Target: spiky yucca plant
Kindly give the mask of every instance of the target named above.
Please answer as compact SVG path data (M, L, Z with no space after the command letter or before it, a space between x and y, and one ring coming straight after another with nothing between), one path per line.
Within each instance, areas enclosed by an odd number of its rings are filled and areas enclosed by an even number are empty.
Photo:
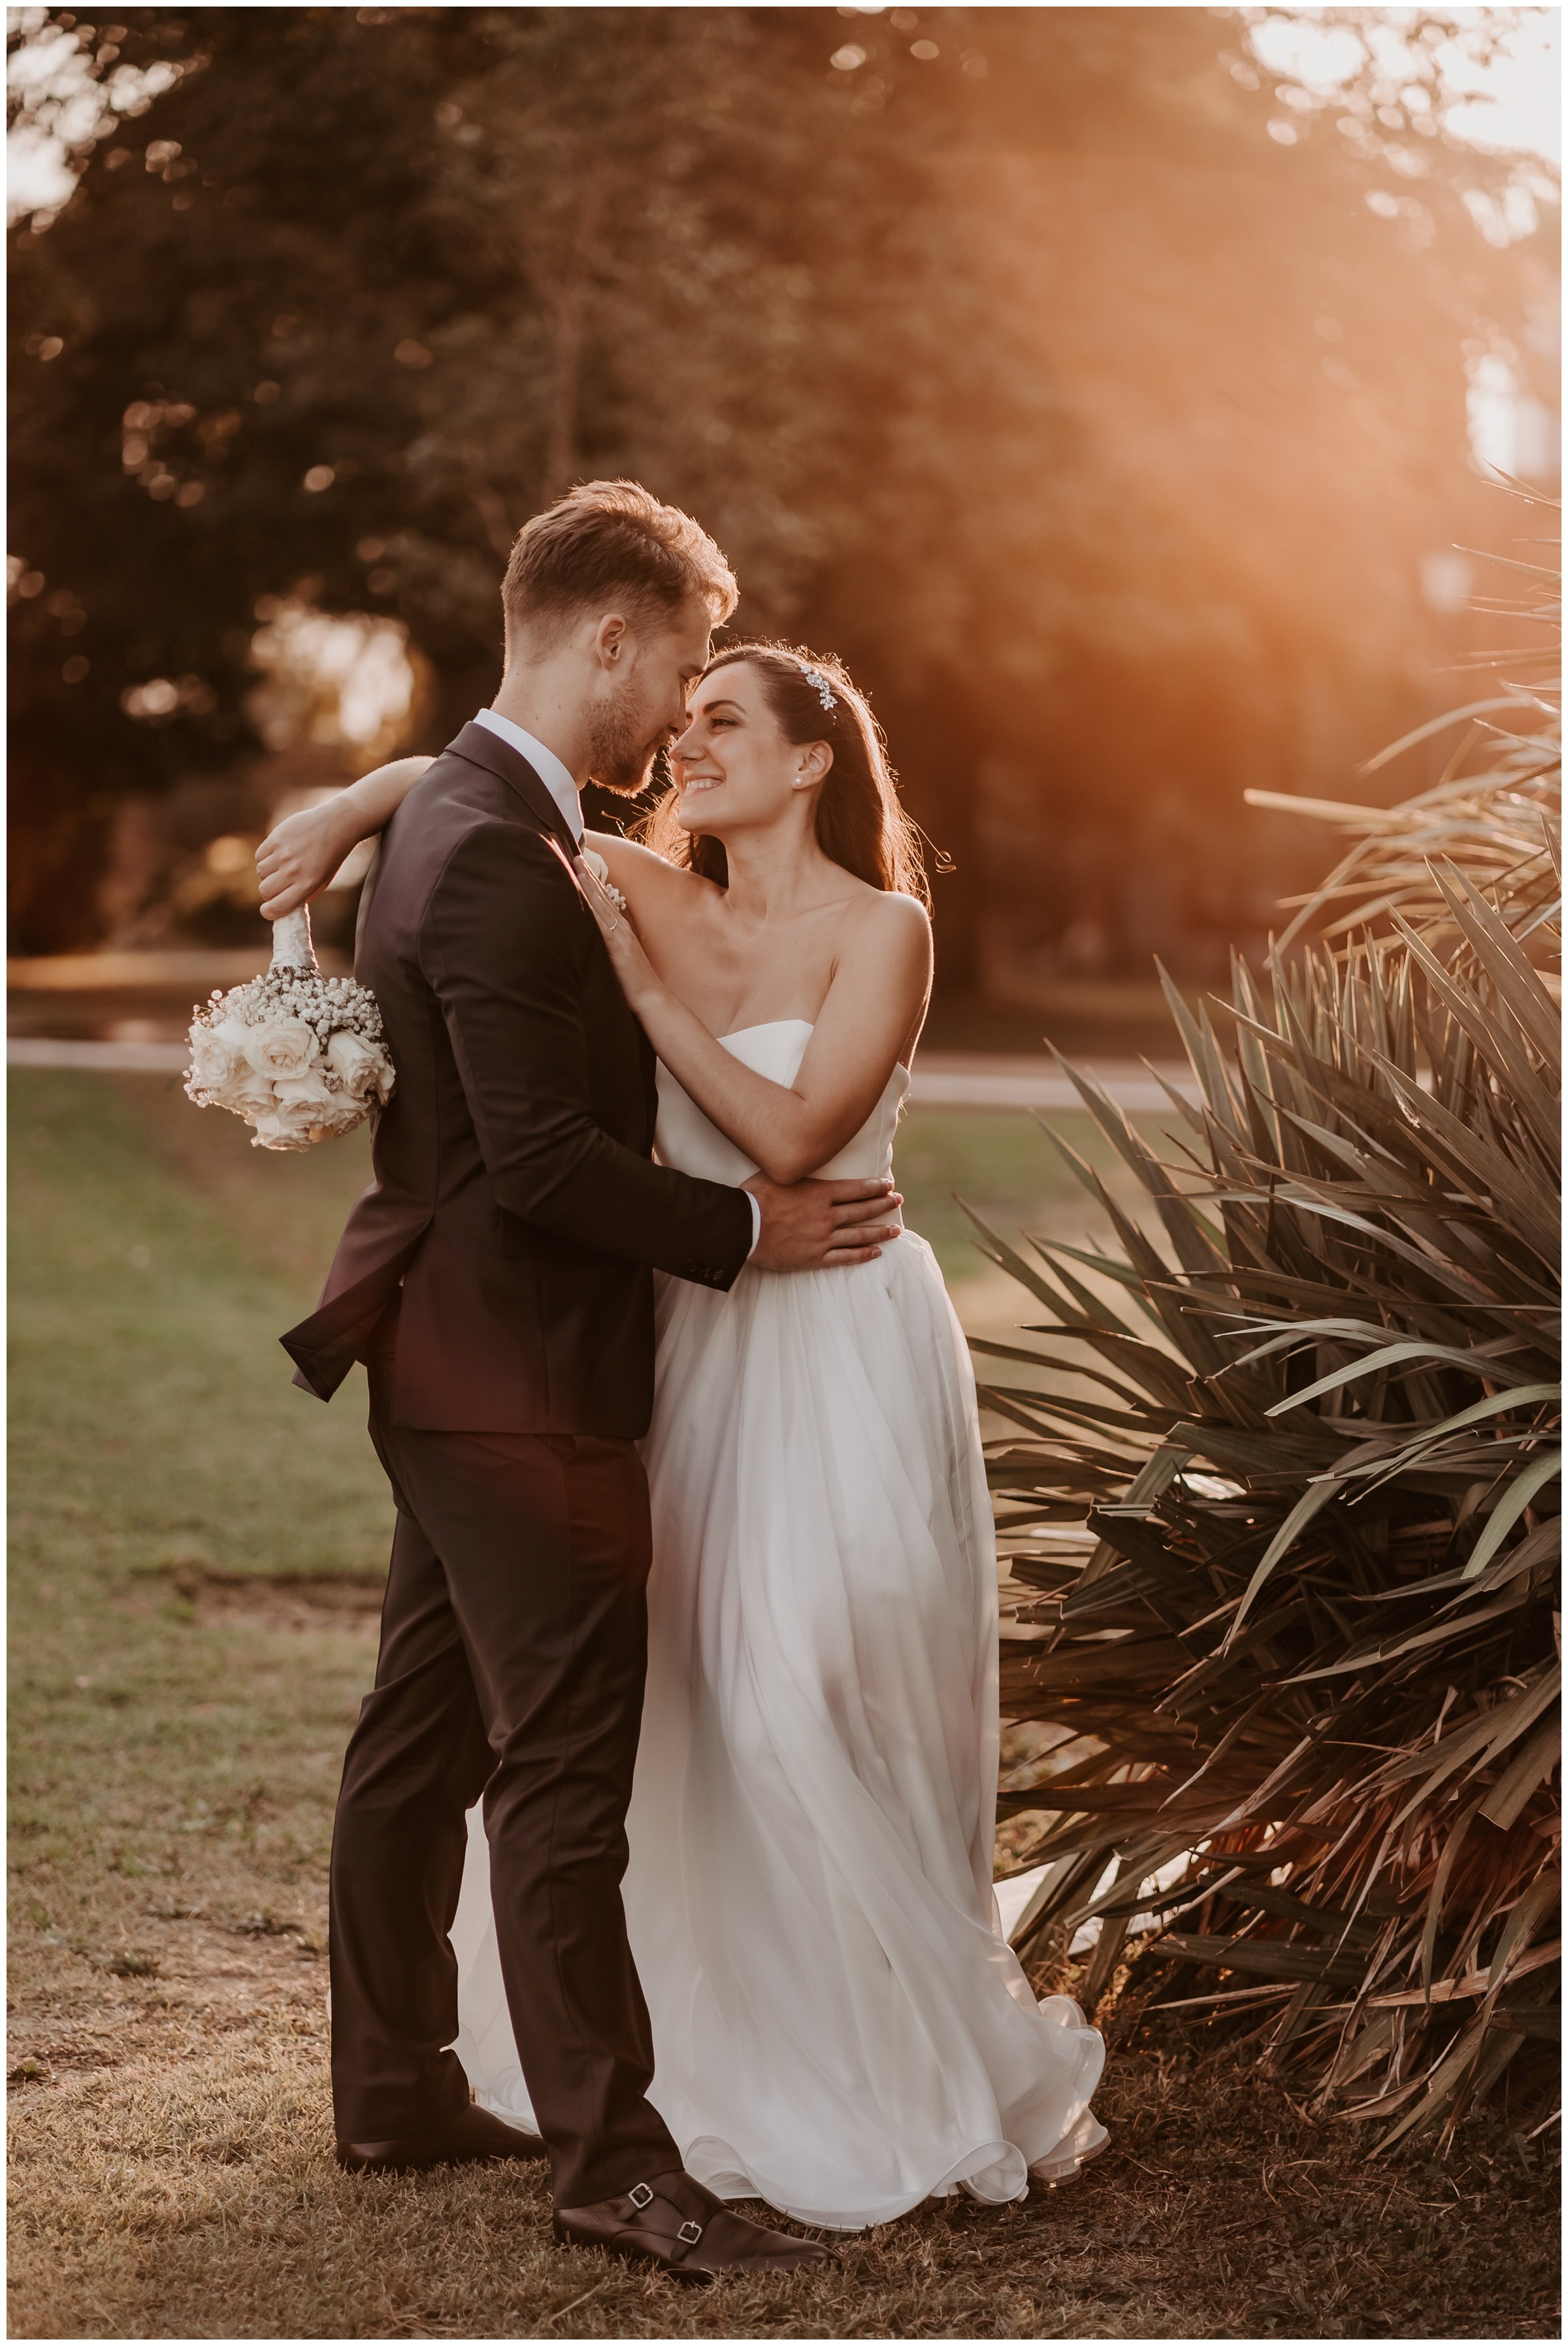
M1380 844L1349 877L1382 896L1382 934L1271 960L1265 986L1237 965L1227 1045L1166 986L1200 1090L1185 1148L1156 1154L1087 1077L1074 1076L1086 1107L1148 1192L1162 1246L1064 1149L1117 1231L1116 1253L1033 1239L1033 1261L986 1230L984 1246L1044 1307L1031 1344L976 1346L1036 1372L983 1397L1015 1431L989 1448L1002 1545L1013 1581L1034 1593L1003 1649L1006 1714L1051 1723L1064 1739L1042 1780L1004 1794L1003 1810L1056 1816L1033 1854L1048 1871L1014 1938L1105 1917L1085 1993L1105 1985L1133 1922L1155 1960L1175 1965L1166 2001L1247 2014L1274 2055L1307 2064L1321 2103L1388 2123L1378 2142L1457 2120L1532 2039L1558 2033L1558 1551L1560 1052L1556 1005L1520 935L1556 924L1539 861L1550 792L1536 771L1526 858L1479 849L1401 870ZM1428 846L1434 796L1429 792L1409 829Z

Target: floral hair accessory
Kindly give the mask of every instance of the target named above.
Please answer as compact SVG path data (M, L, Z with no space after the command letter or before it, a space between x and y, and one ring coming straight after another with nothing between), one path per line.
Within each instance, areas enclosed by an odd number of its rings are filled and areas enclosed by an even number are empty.
M810 665L802 663L802 672L807 681L817 690L821 706L825 711L831 712L837 706L836 699L828 678L820 670Z

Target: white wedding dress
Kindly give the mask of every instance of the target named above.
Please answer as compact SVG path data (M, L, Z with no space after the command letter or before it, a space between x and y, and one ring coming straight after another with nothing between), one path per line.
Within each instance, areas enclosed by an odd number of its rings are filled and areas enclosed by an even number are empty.
M907 1231L865 1266L786 1276L744 1270L728 1294L671 1278L659 1281L657 1407L644 1450L654 1514L649 1668L624 1887L630 1939L651 2014L657 2069L650 2093L694 2175L726 2198L758 2197L807 2223L849 2229L881 2222L957 2186L992 2203L1022 2197L1029 2173L1063 2180L1106 2138L1088 2106L1104 2062L1102 2039L1068 1998L1035 1999L1000 1931L992 1883L997 1752L997 1576L971 1366L937 1264L924 1240ZM487 1848L476 1807L453 1942L461 1965L459 2055L481 2102L526 2127L534 2124L504 2000L490 1911ZM756 1170L661 1067L657 1148L662 1161L728 1183ZM793 1081L812 1028L786 1020L722 1038L742 1063L781 1084ZM824 1172L885 1174L909 1075L899 1067L865 1127Z

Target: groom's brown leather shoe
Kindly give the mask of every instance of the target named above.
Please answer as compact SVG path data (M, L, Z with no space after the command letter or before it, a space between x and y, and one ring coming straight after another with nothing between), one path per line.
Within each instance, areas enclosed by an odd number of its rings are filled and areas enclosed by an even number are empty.
M335 2155L339 2165L351 2172L400 2172L499 2158L537 2161L547 2157L543 2140L504 2121L474 2104L433 2134L369 2142L337 2142Z
M601 2248L625 2261L651 2264L677 2280L704 2284L728 2272L787 2272L838 2260L818 2243L760 2227L734 2213L715 2194L680 2169L636 2184L625 2195L584 2208L556 2210L555 2238L563 2244Z

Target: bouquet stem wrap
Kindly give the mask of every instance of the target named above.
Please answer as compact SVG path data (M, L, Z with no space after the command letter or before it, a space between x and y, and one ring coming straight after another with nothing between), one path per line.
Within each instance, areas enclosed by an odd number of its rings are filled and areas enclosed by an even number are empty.
M205 1008L198 1008L190 1031L191 1060L185 1088L192 1101L236 1113L253 1127L253 1146L295 1151L352 1129L392 1095L394 1076L374 995L351 979L323 975L315 958L308 909L302 908L275 922L271 964L266 974L224 994L215 991Z
M282 970L300 970L320 974L313 944L309 910L307 906L280 917L274 923L270 968L273 973Z

